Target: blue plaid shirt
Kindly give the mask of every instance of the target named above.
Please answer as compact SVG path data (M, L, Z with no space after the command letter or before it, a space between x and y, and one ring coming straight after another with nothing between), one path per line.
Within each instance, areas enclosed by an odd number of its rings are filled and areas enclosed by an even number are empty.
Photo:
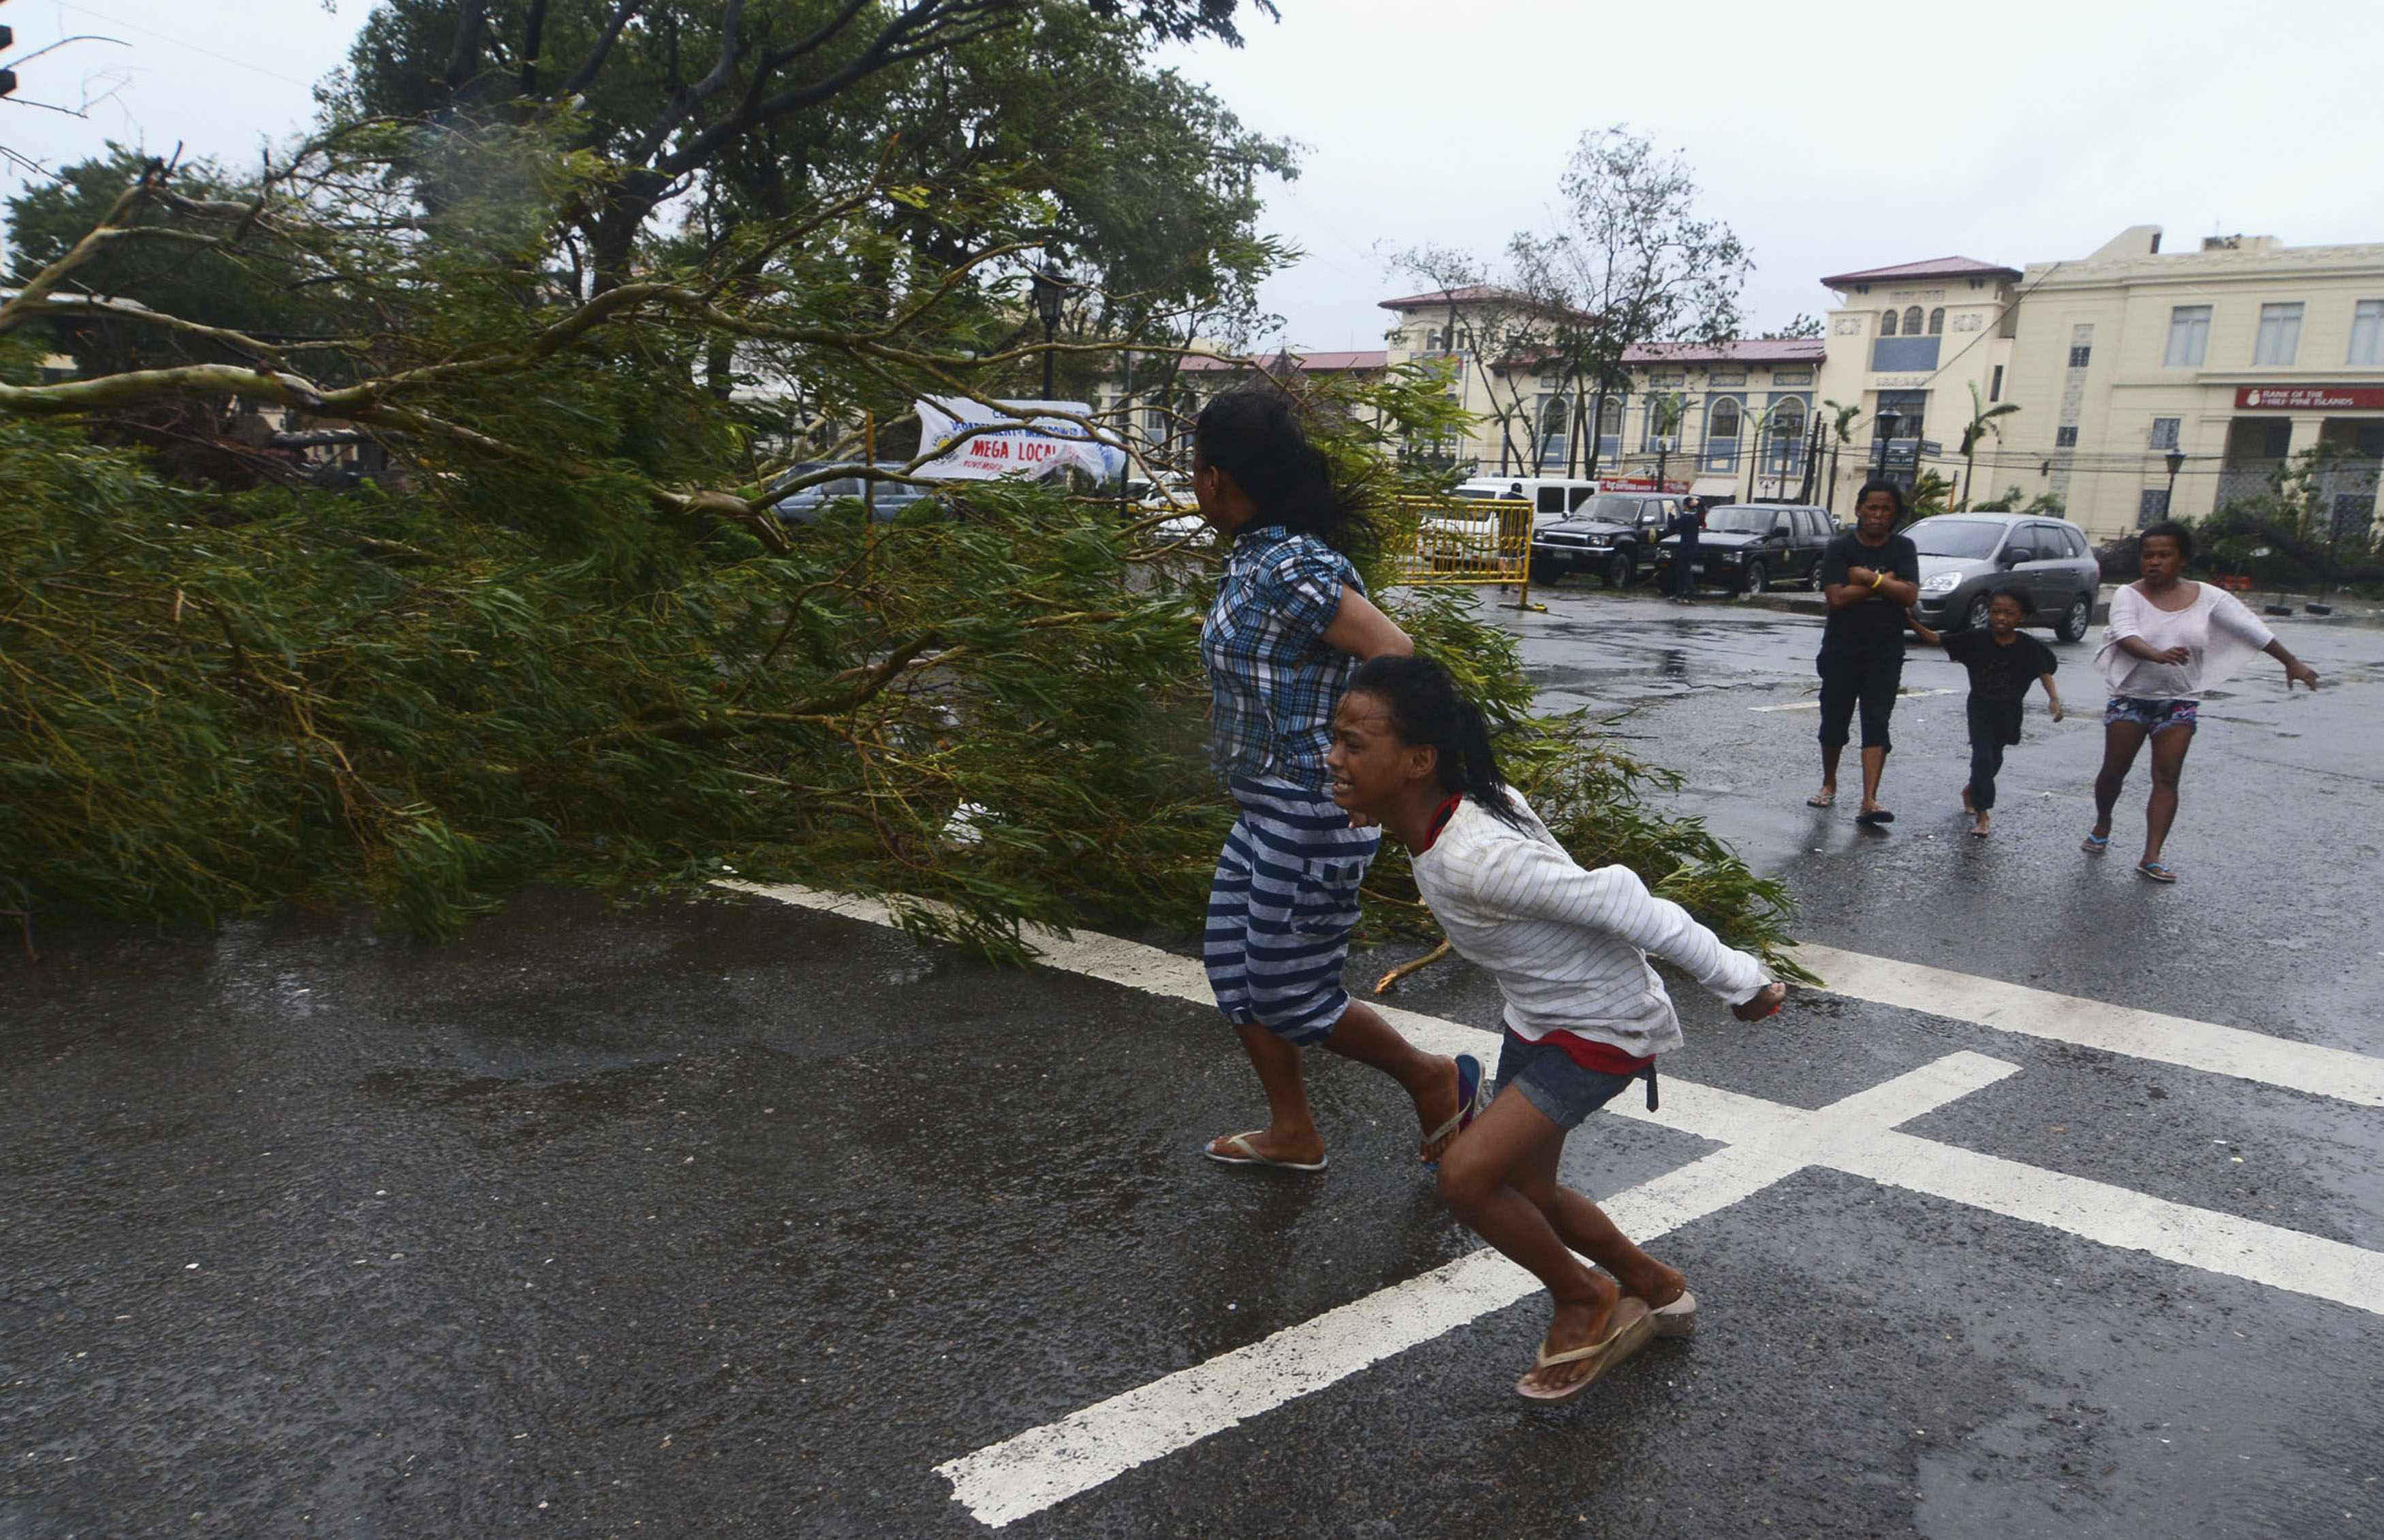
M1349 561L1313 535L1294 536L1281 525L1244 528L1229 554L1201 635L1201 653L1212 688L1212 753L1220 775L1269 779L1319 791L1330 781L1324 760L1331 739L1331 719L1358 659L1325 643L1322 635L1337 615L1345 586L1364 592L1362 581Z

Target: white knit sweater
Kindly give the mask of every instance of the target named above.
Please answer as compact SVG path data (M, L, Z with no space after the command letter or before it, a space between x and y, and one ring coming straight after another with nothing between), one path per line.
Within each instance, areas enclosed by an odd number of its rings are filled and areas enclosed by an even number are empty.
M1457 951L1496 976L1506 1000L1505 1025L1533 1041L1558 1031L1612 1045L1634 1056L1659 1055L1682 1041L1672 1001L1647 960L1648 953L1670 961L1731 1004L1750 1000L1771 980L1757 958L1728 948L1677 903L1655 897L1634 872L1618 865L1585 871L1568 855L1518 796L1526 826L1521 831L1497 821L1470 798L1463 801L1430 849L1413 857L1412 868L1422 896Z

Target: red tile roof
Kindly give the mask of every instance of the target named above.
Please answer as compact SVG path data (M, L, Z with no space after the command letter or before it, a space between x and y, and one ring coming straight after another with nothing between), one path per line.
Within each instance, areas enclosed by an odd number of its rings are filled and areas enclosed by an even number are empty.
M2006 267L1956 255L1826 277L1819 280L1827 287L1838 287L1854 283L1935 278L1998 278L2018 281L2022 276L2018 271Z
M1396 310L1421 308L1430 306L1498 300L1529 304L1528 297L1515 291L1496 285L1474 284L1379 302L1380 307Z
M1792 339L1732 339L1717 344L1670 342L1633 344L1624 351L1624 363L1819 363L1826 354L1826 344L1821 338L1795 338Z
M1298 353L1281 352L1260 356L1254 361L1274 368L1287 362L1306 373L1360 371L1388 367L1388 357L1386 350ZM1181 369L1187 372L1235 371L1249 367L1249 363L1194 355L1182 360Z

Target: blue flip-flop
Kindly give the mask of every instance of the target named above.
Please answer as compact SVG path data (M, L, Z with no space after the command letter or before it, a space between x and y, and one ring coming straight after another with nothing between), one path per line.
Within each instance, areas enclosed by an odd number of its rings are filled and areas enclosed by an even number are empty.
M2142 876L2155 882L2167 884L2174 883L2179 879L2174 871L2159 861L2139 862L2135 869Z
M1459 1079L1459 1112L1423 1140L1427 1147L1463 1132L1487 1105L1491 1085L1481 1060L1471 1053L1459 1053L1455 1058ZM1428 1167L1436 1167L1436 1161L1425 1162Z
M2109 841L2109 836L2097 836L2090 833L2081 843L2081 849L2086 854L2100 855L2107 851Z

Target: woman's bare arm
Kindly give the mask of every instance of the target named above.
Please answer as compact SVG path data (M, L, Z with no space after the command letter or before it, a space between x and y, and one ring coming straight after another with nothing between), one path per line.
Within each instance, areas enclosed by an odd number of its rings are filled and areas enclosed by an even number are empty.
M1326 644L1364 660L1384 655L1411 655L1414 651L1412 640L1401 628L1353 586L1345 585L1337 613L1322 635Z

